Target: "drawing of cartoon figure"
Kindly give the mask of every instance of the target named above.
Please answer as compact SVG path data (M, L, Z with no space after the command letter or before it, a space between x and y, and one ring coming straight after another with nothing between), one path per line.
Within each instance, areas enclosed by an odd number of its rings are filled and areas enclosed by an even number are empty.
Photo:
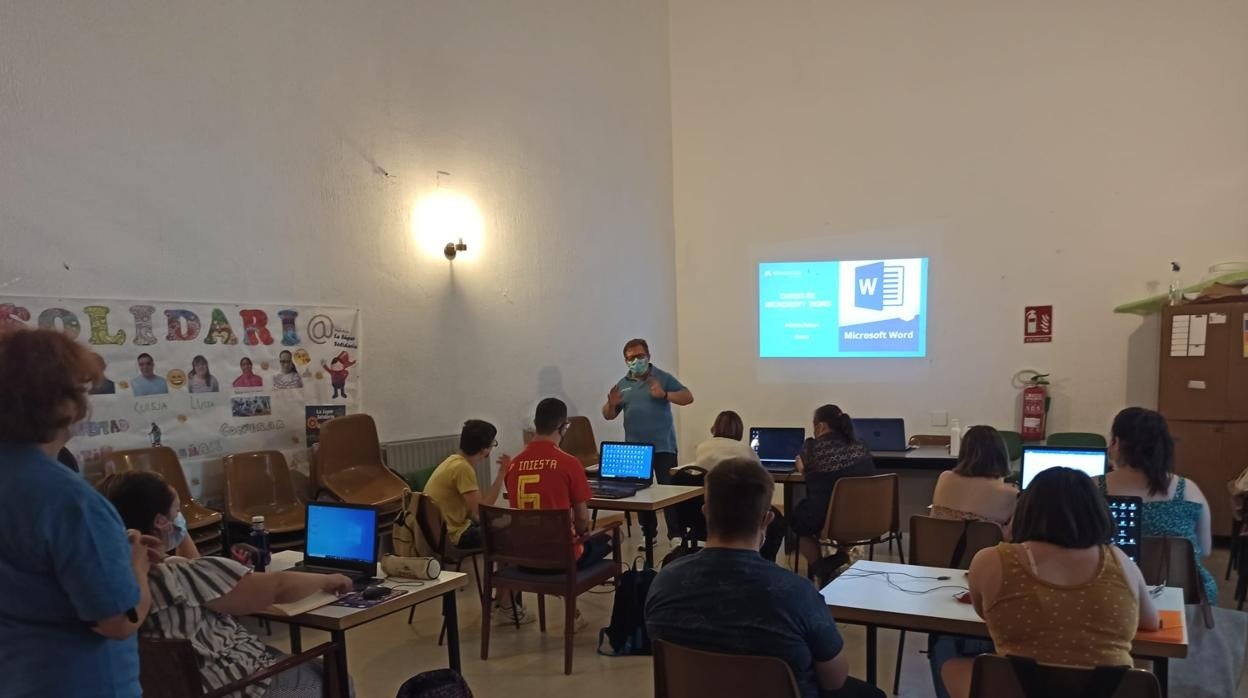
M345 384L349 373L347 369L358 363L351 360L347 351L343 351L334 357L328 366L324 360L320 361L322 368L329 373L332 387L334 392L332 398L347 398Z

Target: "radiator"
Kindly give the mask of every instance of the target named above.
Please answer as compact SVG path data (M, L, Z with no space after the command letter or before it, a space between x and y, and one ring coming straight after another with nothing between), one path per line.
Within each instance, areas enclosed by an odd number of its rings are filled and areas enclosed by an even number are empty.
M398 473L406 479L417 472L435 467L458 449L459 438L456 434L390 442L381 444L383 455L387 466ZM488 463L477 466L478 483L484 483L483 487L489 484Z

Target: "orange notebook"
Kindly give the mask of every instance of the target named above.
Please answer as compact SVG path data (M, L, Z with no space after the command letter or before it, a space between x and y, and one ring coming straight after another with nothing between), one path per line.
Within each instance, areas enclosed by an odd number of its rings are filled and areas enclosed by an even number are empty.
M1161 610L1160 614L1162 625L1161 629L1154 631L1138 631L1135 639L1164 643L1181 643L1183 639L1183 627L1185 620L1183 612L1175 610Z

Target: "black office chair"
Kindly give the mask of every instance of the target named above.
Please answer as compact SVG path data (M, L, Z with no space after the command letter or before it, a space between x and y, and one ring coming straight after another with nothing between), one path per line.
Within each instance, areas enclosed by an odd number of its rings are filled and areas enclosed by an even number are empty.
M704 497L700 496L674 505L674 509L683 543L691 545L707 539L707 526L705 517L702 511ZM704 486L707 470L698 466L687 466L677 470L672 476L671 484L685 486Z

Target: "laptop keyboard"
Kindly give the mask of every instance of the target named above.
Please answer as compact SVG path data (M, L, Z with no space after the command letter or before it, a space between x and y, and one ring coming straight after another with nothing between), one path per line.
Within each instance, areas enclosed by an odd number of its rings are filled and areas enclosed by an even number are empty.
M639 488L635 486L612 483L605 483L597 481L591 481L590 484L591 493L596 497L606 499L620 499L630 497L636 494Z

